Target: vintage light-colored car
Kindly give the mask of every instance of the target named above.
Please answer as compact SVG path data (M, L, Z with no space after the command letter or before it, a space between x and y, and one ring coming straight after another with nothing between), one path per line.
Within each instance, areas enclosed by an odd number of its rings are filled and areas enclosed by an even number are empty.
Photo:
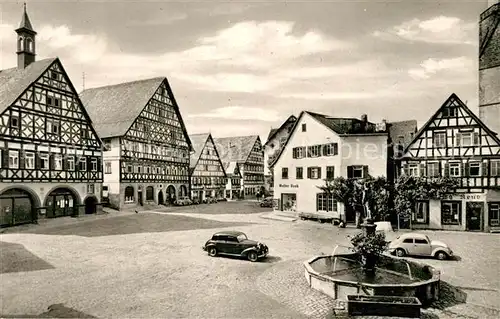
M448 245L440 241L430 239L427 235L416 233L405 233L389 243L388 249L390 253L394 253L399 257L403 257L407 255L414 256L431 256L441 260L447 259L453 256L453 252Z

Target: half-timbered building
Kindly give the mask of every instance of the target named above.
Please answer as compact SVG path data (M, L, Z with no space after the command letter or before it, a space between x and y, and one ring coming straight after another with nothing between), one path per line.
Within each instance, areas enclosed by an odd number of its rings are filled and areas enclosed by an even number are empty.
M457 179L459 185L455 193L447 195L446 199L438 200L423 200L418 202L412 217L412 228L421 228L460 230L482 230L487 231L494 227L500 226L500 139L453 93L422 128L417 133L412 141L405 150L402 160L403 174L433 178L444 176Z
M220 199L224 198L226 183L226 174L222 163L220 159L211 134L205 133L190 135L190 139L194 150L191 155L190 164L191 198L201 203L202 202L211 198Z
M232 161L234 162L228 162L224 163L225 172L226 172L227 181L225 189L225 198L228 200L237 200L242 198L242 181L243 179L240 171L238 162Z
M0 225L4 226L32 222L44 217L72 216L85 213L95 213L100 204L102 176L101 163L101 142L93 128L89 117L59 58L53 58L36 61L35 40L36 35L25 8L20 26L16 29L18 66L0 72Z
M95 128L103 140L104 180L103 186L108 196L108 201L111 206L119 209L139 205L173 203L176 199L189 198L189 165L192 146L179 109L168 81L165 77L149 79L96 88L88 89L81 93L81 98L95 124Z
M276 128L272 128L269 133L266 143L264 145L265 169L266 181L266 190L273 192L273 182L272 175L273 177L272 165L280 151L284 146L289 135L297 118L293 115L291 115L282 123L280 127Z
M245 136L218 138L214 139L220 158L224 165L231 162L237 162L239 165L240 172L243 178L242 185L244 198L255 198L264 188L264 154L259 135L253 135L251 136Z

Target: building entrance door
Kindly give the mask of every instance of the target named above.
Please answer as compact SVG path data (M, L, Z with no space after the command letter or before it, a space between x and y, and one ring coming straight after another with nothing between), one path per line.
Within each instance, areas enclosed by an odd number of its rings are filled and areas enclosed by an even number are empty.
M482 230L482 222L484 210L484 203L482 202L467 202L466 205L466 229L472 231L478 230L478 231Z
M285 193L281 195L282 211L290 211L295 212L297 208L296 205L297 198L296 194L292 193L287 194Z

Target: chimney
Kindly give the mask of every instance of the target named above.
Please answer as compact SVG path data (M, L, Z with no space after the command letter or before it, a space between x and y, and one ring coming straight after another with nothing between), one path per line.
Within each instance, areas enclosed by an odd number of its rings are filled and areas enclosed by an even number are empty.
M368 122L367 114L362 114L361 117L361 121L365 123Z

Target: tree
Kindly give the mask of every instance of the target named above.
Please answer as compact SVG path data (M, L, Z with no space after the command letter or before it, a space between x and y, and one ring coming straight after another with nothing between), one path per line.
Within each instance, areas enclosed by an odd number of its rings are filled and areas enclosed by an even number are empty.
M439 199L443 199L445 194L453 193L458 185L458 180L448 177L431 178L402 175L397 179L395 186L395 208L398 213L406 217L411 217L416 205L417 200Z

